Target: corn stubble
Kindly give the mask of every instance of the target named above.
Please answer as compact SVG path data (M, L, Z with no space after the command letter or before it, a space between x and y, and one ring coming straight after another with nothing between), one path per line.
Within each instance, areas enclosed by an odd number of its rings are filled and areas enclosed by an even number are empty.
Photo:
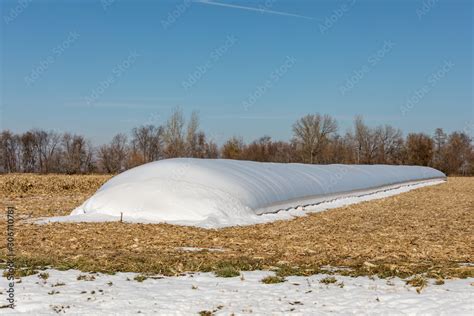
M348 206L287 221L242 227L233 227L216 230L161 224L93 223L57 223L37 225L24 220L46 216L66 215L99 188L111 176L97 175L14 175L0 175L0 205L3 210L9 205L15 205L17 209L16 235L15 244L17 266L32 269L51 266L64 270L73 268L85 271L97 271L111 273L118 271L132 271L147 274L156 273L174 276L187 271L218 271L225 267L229 270L241 271L259 269L273 269L280 275L308 275L327 271L325 267L332 266L337 273L349 275L377 275L383 277L401 276L405 278L416 275L441 280L445 278L474 276L474 178L450 177L447 183L423 188L391 197ZM181 247L222 248L222 252L199 251L183 252ZM6 231L5 216L1 216L0 229ZM6 259L6 252L3 246L0 250L0 258Z

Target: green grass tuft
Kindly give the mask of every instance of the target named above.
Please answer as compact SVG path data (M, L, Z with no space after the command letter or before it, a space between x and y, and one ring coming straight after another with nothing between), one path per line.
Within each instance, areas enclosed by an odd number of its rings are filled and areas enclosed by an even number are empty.
M224 277L226 278L240 276L240 270L239 270L233 266L229 265L224 265L226 266L222 266L216 269L214 272L217 277Z
M320 280L320 283L325 284L327 285L336 283L337 281L337 279L333 276L328 277L330 276L326 277Z
M285 282L286 280L285 278L278 276L267 276L261 280L262 283L267 284L273 284Z
M88 281L93 281L95 280L95 276L93 275L84 275L82 274L78 276L77 279L77 280L81 281L79 280Z
M422 289L428 285L426 278L420 275L417 275L412 278L406 281L406 284L415 287L417 292L420 293Z
M138 282L142 282L148 278L144 275L140 274L138 276L137 274L134 278L134 280Z

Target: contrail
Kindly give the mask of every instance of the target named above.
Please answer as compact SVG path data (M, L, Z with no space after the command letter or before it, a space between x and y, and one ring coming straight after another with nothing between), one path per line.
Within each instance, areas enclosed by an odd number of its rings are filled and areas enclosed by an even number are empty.
M310 20L314 19L311 17L295 14L284 12L269 10L264 8L260 8L244 6L229 4L217 2L209 0L194 0L194 2L204 4L219 6L230 8L240 9L244 10L255 11L263 13L273 14L277 15L288 16L306 19Z

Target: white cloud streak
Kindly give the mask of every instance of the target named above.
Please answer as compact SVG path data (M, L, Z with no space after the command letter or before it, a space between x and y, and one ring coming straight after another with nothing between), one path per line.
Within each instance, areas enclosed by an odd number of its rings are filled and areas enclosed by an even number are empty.
M209 0L195 0L193 1L197 3L204 4L218 6L229 8L245 10L252 11L254 11L262 13L278 15L285 16L300 18L311 20L315 19L314 18L306 16L284 12L271 10L263 8L252 7L237 5L218 2L213 1Z

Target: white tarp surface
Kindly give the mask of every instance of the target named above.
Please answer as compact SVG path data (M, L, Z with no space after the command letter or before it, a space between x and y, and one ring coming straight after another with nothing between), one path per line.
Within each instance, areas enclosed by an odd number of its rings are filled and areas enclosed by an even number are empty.
M256 223L255 218L260 215L338 199L354 197L415 184L444 180L445 176L442 172L428 167L376 165L321 165L266 163L219 159L206 159L178 158L149 163L129 170L114 177L104 184L91 198L71 213L71 219L88 221L117 220L122 214L125 221L144 222L164 222L207 227L217 227Z

